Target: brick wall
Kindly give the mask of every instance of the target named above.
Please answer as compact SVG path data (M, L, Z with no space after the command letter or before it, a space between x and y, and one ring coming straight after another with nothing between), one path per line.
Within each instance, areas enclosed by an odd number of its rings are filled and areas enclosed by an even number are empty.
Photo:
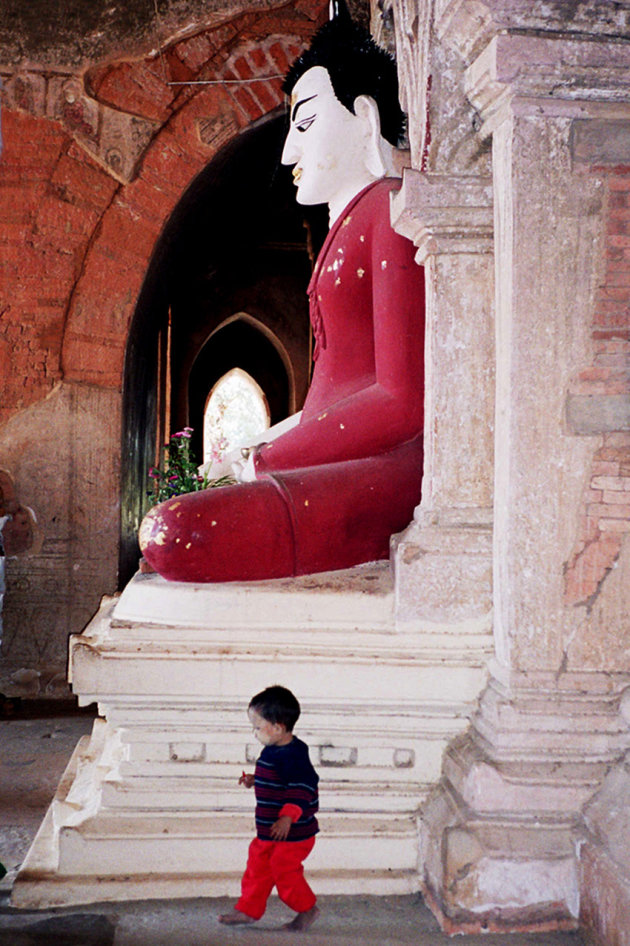
M610 570L615 566L625 534L630 532L630 166L594 168L596 173L603 174L606 190L605 258L602 284L596 291L592 331L593 363L573 380L569 395L569 423L578 434L602 435L594 452L581 512L579 538L565 571L565 598L568 604L584 604L590 608Z
M45 665L48 678L64 667L67 633L79 631L104 594L116 590L120 433L119 397L128 328L157 238L186 188L230 139L283 102L280 76L327 12L324 1L298 0L272 9L242 14L209 27L200 22L197 32L187 23L186 38L163 44L160 52L133 59L93 63L79 74L70 74L65 66L0 71L3 82L3 151L0 161L0 464L12 474L21 496L38 517L44 536L41 552L29 559L9 560L2 664L9 670ZM63 444L59 461L54 458L56 443ZM0 690L10 687L0 670Z

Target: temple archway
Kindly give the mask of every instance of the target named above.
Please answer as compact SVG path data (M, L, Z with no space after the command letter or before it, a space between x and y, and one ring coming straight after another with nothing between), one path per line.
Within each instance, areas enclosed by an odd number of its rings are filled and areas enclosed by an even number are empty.
M289 171L279 163L285 128L284 114L276 112L262 118L226 145L190 185L172 214L155 249L132 322L125 358L122 468L120 582L123 587L137 567L139 554L136 536L139 523L150 502L147 496L147 473L171 432L187 424L194 428L193 447L201 460L203 407L211 386L230 367L243 367L258 381L269 401L272 423L302 406L309 382L310 336L306 290L312 263L304 210L296 205ZM317 243L326 226L318 213L307 224ZM239 350L255 367L252 371L235 356ZM234 319L234 313L247 313L248 319Z

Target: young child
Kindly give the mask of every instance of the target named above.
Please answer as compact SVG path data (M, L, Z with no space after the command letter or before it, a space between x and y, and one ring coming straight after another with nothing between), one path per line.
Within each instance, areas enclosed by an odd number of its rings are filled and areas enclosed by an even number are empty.
M313 848L318 827L316 816L318 809L318 776L310 761L307 745L292 734L300 712L300 705L293 693L282 686L270 686L252 698L247 712L256 737L264 747L256 763L255 775L242 773L239 784L255 788L257 837L250 844L247 864L241 883L241 896L232 911L219 917L221 924L236 925L252 923L262 917L271 891L276 885L280 899L298 914L284 928L303 932L311 926L319 912L314 894L304 877L303 862Z

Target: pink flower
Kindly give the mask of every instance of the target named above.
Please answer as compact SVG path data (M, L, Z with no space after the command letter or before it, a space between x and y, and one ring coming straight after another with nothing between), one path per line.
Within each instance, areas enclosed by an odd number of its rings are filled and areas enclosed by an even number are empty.
M149 471L149 477L157 479L160 474L156 467L151 467Z

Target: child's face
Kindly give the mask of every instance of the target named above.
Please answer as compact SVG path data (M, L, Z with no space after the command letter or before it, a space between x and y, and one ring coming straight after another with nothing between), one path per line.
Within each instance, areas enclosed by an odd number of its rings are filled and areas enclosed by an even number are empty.
M292 738L292 734L288 732L283 724L277 723L272 723L265 719L253 708L248 708L248 717L252 726L255 736L264 746L285 745L289 743Z

